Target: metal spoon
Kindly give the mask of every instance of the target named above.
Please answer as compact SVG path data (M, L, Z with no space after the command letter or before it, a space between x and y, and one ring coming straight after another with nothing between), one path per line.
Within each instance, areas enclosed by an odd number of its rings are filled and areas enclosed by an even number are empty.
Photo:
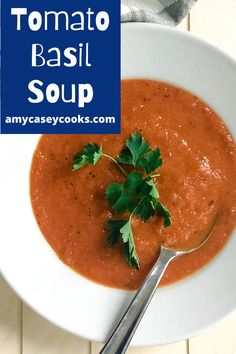
M101 354L121 354L125 353L134 334L150 302L163 275L167 267L172 260L180 256L192 253L200 248L209 240L217 220L216 216L203 241L194 248L187 250L174 250L161 246L159 257L138 291L118 324L111 334L100 353Z

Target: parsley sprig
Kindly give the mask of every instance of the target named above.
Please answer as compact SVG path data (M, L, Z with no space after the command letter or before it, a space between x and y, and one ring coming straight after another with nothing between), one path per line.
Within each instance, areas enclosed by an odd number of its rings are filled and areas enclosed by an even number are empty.
M84 145L83 149L78 153L74 156L74 161L72 165L72 171L74 171L88 164L92 164L95 165L101 157L105 157L110 159L119 167L123 174L127 175L125 171L122 167L117 161L117 160L112 157L111 156L104 153L103 154L102 147L100 147L94 143L89 143L85 145Z
M118 166L126 178L123 183L111 183L105 191L107 204L111 206L115 213L130 213L128 218L120 220L115 219L107 221L105 228L108 233L108 243L111 247L120 241L124 243L123 251L124 257L131 267L138 269L140 268L139 259L135 248L135 244L132 229L132 220L133 214L145 222L155 216L163 217L163 224L165 228L171 225L171 217L169 211L163 204L159 202L159 194L154 179L158 174L152 175L150 174L162 165L162 161L159 147L152 150L148 142L143 138L139 132L135 132L126 140L124 148L116 159L102 152L102 148L93 143L86 144L80 152L74 157L74 161L72 167L73 171L77 170L88 164L96 164L101 157L109 158ZM120 164L131 165L133 170L128 173Z
M124 164L132 165L135 167L139 167L143 168L147 175L162 165L162 160L160 157L160 150L161 149L157 148L151 151L150 146L146 140L136 131L129 139L127 139L125 144L126 146L121 152L118 158L118 161Z

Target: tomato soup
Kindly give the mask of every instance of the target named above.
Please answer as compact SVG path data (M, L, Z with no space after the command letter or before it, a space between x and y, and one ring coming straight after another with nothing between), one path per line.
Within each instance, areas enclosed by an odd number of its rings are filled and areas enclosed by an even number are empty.
M205 265L222 249L232 232L236 218L236 161L235 144L231 135L224 123L207 105L191 94L183 90L161 82L135 79L122 81L122 133L118 135L42 135L33 157L30 180L31 199L34 213L43 235L62 261L80 274L94 281L111 287L135 289L140 285L158 256L161 244L178 249L186 249L199 243L203 238L215 215L218 214L218 221L210 239L204 247L193 253L176 259L168 268L163 277L162 285L169 284L186 277ZM103 151L115 158L120 152L126 139L135 131L140 132L153 148L160 147L163 164L158 170L157 185L160 196L160 201L169 208L172 218L172 225L164 229L162 218L154 217L145 223L136 217L131 218L137 252L140 260L140 269L136 270L130 267L123 258L121 243L111 248L107 245L107 233L104 229L104 225L112 216L112 209L106 204L105 195L106 187L112 182L124 182L124 176L111 160L101 158L95 166L87 165L72 173L73 156L88 142L102 145Z

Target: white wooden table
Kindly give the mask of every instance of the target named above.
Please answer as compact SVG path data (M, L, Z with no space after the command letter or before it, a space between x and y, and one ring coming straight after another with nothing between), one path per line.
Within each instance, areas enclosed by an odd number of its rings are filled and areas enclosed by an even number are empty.
M67 333L46 321L26 306L14 293L2 279L0 279L0 354L96 354L102 345L84 340ZM191 13L183 22L180 26L185 29L198 34L212 41L228 51L236 57L236 0L198 0L198 1ZM136 349L132 348L127 351L131 354L236 354L236 313L214 328L203 334L194 338L174 344L158 347Z

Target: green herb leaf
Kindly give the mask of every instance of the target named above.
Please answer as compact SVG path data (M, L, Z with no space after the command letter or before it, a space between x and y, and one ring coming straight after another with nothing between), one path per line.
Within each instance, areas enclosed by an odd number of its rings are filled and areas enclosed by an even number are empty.
M156 201L155 203L155 207L157 215L161 217L164 217L164 223L163 223L165 228L170 226L172 223L172 222L169 210L161 203Z
M105 224L105 228L108 232L108 237L107 239L108 243L111 247L115 245L118 241L121 235L120 229L127 223L127 220L110 220Z
M106 192L106 200L109 206L110 204L114 210L121 213L127 210L132 210L134 203L132 198L127 192L122 184L114 183L112 183L107 187Z
M147 141L137 132L136 132L133 134L127 139L125 145L127 146L121 152L118 158L118 161L125 164L131 164L136 167L137 162L143 155L149 151L150 151L150 147Z
M155 212L152 202L152 198L148 196L141 199L134 211L134 214L138 216L145 222L152 216L156 213Z
M132 212L136 205L139 200L138 192L143 182L143 175L133 170L127 177L124 184L113 183L108 186L106 190L106 200L109 206L110 204L114 210L118 212L123 212L127 210Z
M152 178L148 178L147 177L146 182L151 188L149 194L152 197L156 199L159 198L159 193L154 182Z
M140 191L140 195L143 196L150 196L156 199L159 198L159 194L155 184L154 183L153 179L151 177L147 177L143 182Z
M122 239L124 243L124 256L127 261L130 265L132 267L136 269L138 269L140 268L138 256L136 252L134 241L133 234L131 226L131 217L126 223L120 230Z
M88 143L90 144L86 144L80 152L74 156L74 161L72 166L72 170L74 171L88 164L92 164L95 165L96 163L103 154L102 149L101 147L94 143Z
M155 208L154 204L159 196L159 194L155 185L152 178L150 177L146 177L148 178L144 179L142 185L140 189L139 194L141 198L139 202L134 210L134 214L138 216L145 222L152 217L155 213Z
M161 149L157 148L156 149L152 151L148 151L144 156L137 161L137 165L138 167L142 167L145 171L148 174L154 171L154 170L162 165L162 160L160 157L160 150Z
M143 174L139 173L133 170L128 176L124 184L113 183L108 186L106 190L106 199L108 204L111 205L114 210L118 212L123 212L128 210L138 216L144 221L146 221L155 214L155 208L153 204L153 198L155 202L159 196L158 192L152 178L150 177L144 178Z
M108 243L111 247L115 245L118 241L120 237L124 244L124 249L123 253L126 260L133 268L138 269L140 268L137 254L135 248L134 240L131 225L131 218L127 219L129 220L110 220L106 223L105 228L109 233L108 236L108 240L107 238Z
M137 194L139 191L143 183L143 174L139 173L135 171L131 171L133 172L130 172L126 179L124 185L127 191L131 192L129 193Z

